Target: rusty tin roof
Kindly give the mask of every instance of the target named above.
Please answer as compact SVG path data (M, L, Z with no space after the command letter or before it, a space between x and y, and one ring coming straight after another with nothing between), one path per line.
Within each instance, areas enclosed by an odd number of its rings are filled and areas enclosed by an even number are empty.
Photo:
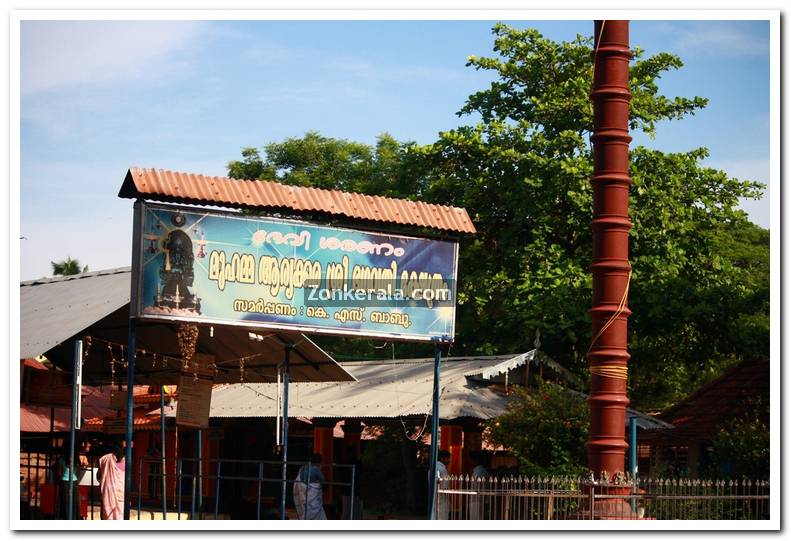
M130 168L118 195L124 198L148 198L160 201L230 206L267 209L285 209L297 212L316 212L362 220L422 227L458 233L476 233L475 228L466 210L462 208L401 199L309 187L291 186L272 181L242 180L158 169Z

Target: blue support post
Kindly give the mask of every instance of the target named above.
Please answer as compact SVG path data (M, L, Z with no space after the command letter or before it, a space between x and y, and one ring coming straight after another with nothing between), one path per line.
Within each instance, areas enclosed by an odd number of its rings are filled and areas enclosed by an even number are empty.
M138 462L138 482L137 486L138 490L137 507L137 519L141 520L142 494L143 458L141 457Z
M75 449L76 429L78 422L78 401L80 400L79 381L79 371L81 367L82 355L82 340L75 341L73 365L72 384L72 407L70 429L70 440L68 480L68 506L67 517L69 521L77 518L73 516L75 465Z
M166 420L165 413L164 390L164 385L160 385L160 405L161 411L160 415L161 451L161 466L162 504L163 520L167 520L167 493L166 470Z
M287 481L288 440L288 401L289 371L290 355L293 345L287 344L285 348L283 387L283 447L282 470L281 495L281 508L280 519L285 521L286 517Z
M630 441L630 470L632 478L632 491L633 495L637 494L637 476L638 472L637 459L637 420L634 416L629 419ZM633 496L631 503L632 511L636 513L636 498Z
M198 428L197 435L197 508L199 516L202 518L202 475L203 457L202 440L203 430Z
M214 519L217 520L219 511L220 493L221 469L222 460L218 459L217 463L216 480L215 503Z
M125 456L124 510L124 520L130 520L131 504L132 469L133 463L132 455L133 441L134 381L136 342L136 319L131 316L129 320L127 375L127 389L126 426L125 439L126 443Z
M177 471L176 480L178 493L177 500L177 520L181 520L182 508L182 492L183 470L183 462L180 458L176 457L177 463Z
M261 502L261 486L264 475L264 466L263 462L259 463L258 480L257 488L256 511L256 520L260 520Z
M429 520L435 520L436 484L437 479L436 476L439 441L439 399L440 377L440 368L441 352L439 344L435 344L434 377L432 399L432 423L431 446L429 485L429 505L428 516Z

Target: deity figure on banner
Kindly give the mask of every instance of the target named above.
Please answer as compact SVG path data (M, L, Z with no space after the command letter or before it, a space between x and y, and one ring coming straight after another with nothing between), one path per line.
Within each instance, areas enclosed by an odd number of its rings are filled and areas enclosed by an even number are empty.
M191 312L200 313L200 299L189 290L193 286L194 276L193 266L194 262L193 243L189 236L182 229L174 229L167 236L163 243L164 257L159 273L161 282L161 290L157 292L154 301L154 308L164 308L176 311L186 310Z

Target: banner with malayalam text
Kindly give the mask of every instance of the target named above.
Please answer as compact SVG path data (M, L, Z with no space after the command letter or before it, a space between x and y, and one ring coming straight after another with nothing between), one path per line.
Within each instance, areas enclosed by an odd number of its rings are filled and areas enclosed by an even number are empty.
M452 341L454 333L458 242L453 242L342 228L299 221L141 202L136 215L137 261L133 269L138 285L133 297L139 318L180 320L201 323L226 324L332 334L378 337L415 341Z

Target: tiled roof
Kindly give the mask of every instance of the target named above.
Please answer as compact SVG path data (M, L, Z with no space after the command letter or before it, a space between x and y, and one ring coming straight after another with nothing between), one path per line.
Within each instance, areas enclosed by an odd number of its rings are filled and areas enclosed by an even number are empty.
M134 430L137 431L151 430L152 431L160 429L160 416L148 415L145 413L139 412L135 412L133 420ZM102 432L104 428L104 417L95 417L87 420L82 424L81 431Z
M360 220L414 226L461 233L476 233L475 228L465 209L416 201L309 187L291 186L272 181L244 180L156 169L130 168L118 195L127 198L147 198L162 201L278 210L285 209L299 213L321 213Z
M724 423L744 413L750 401L760 399L767 403L769 398L770 368L768 358L739 363L718 378L705 385L686 398L659 414L660 418L674 425L674 429L669 432L668 436L680 438L689 437L704 439L714 437Z

